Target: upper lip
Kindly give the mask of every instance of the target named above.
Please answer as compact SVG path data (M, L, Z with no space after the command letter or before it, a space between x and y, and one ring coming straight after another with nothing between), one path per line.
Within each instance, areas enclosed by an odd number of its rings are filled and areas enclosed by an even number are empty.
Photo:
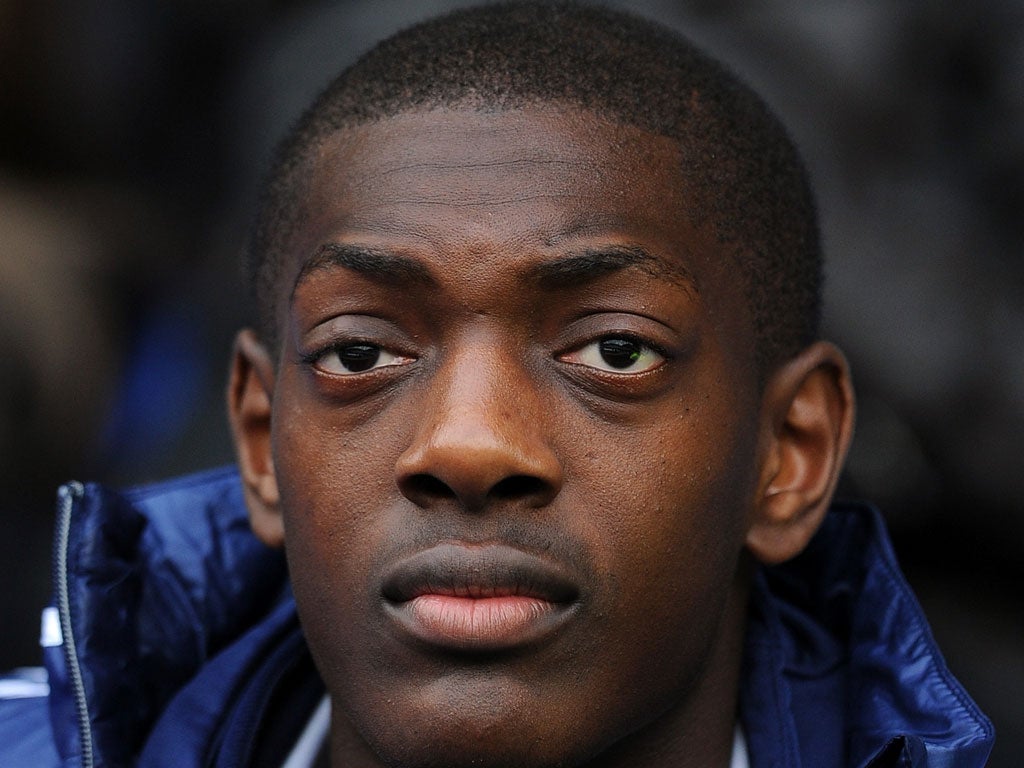
M427 594L480 598L506 596L530 597L554 603L572 603L578 598L579 590L570 577L557 564L517 548L502 544L474 545L447 541L419 551L401 560L388 570L383 581L382 593L387 600L397 603L405 602Z

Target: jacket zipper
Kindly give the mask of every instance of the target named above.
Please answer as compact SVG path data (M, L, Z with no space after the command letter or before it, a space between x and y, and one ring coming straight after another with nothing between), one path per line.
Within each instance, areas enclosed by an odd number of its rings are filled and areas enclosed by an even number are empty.
M55 572L56 601L63 641L63 653L72 688L80 740L82 768L94 768L94 758L91 728L87 701L72 627L68 575L68 554L71 520L75 502L84 496L84 486L79 482L70 482L61 487L59 494L59 510L54 568Z

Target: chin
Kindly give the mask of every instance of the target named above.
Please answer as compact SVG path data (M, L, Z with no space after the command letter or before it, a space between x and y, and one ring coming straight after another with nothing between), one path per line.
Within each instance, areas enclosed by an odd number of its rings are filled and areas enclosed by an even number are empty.
M490 743L465 736L457 743L446 740L438 744L431 742L412 745L403 742L395 751L388 750L388 745L381 745L378 754L382 762L390 768L561 768L580 764L581 760L565 753L564 747L550 754L545 750L531 748L543 746L538 744L508 743L503 740Z
M450 710L419 717L403 717L395 710L364 735L368 744L383 764L392 768L551 768L578 765L604 745L588 750L577 741L581 735L575 728L565 732L550 732L543 723L519 721L514 710L471 714Z

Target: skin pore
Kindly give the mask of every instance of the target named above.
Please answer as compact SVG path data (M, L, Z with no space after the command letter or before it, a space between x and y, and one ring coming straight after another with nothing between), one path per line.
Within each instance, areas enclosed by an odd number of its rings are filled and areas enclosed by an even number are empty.
M751 559L782 561L802 550L827 507L850 435L853 400L845 362L836 348L819 342L779 368L759 388L750 318L735 272L713 233L689 224L685 173L672 140L573 109L541 106L515 111L482 111L463 106L406 113L346 130L325 140L315 160L306 210L279 285L280 350L268 350L250 330L238 336L228 403L254 529L268 544L285 547L303 628L332 700L331 764L342 766L726 766L735 723L745 604Z

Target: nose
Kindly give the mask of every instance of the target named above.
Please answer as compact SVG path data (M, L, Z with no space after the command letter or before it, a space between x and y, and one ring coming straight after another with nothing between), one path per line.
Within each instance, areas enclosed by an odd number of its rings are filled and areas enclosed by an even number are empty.
M545 506L558 494L562 484L562 466L543 434L544 414L537 387L523 366L495 356L492 351L475 346L451 357L434 376L419 413L423 414L410 445L400 456L396 465L397 484L404 495L423 509L453 499L466 511L481 511L498 501L511 501L530 508Z

